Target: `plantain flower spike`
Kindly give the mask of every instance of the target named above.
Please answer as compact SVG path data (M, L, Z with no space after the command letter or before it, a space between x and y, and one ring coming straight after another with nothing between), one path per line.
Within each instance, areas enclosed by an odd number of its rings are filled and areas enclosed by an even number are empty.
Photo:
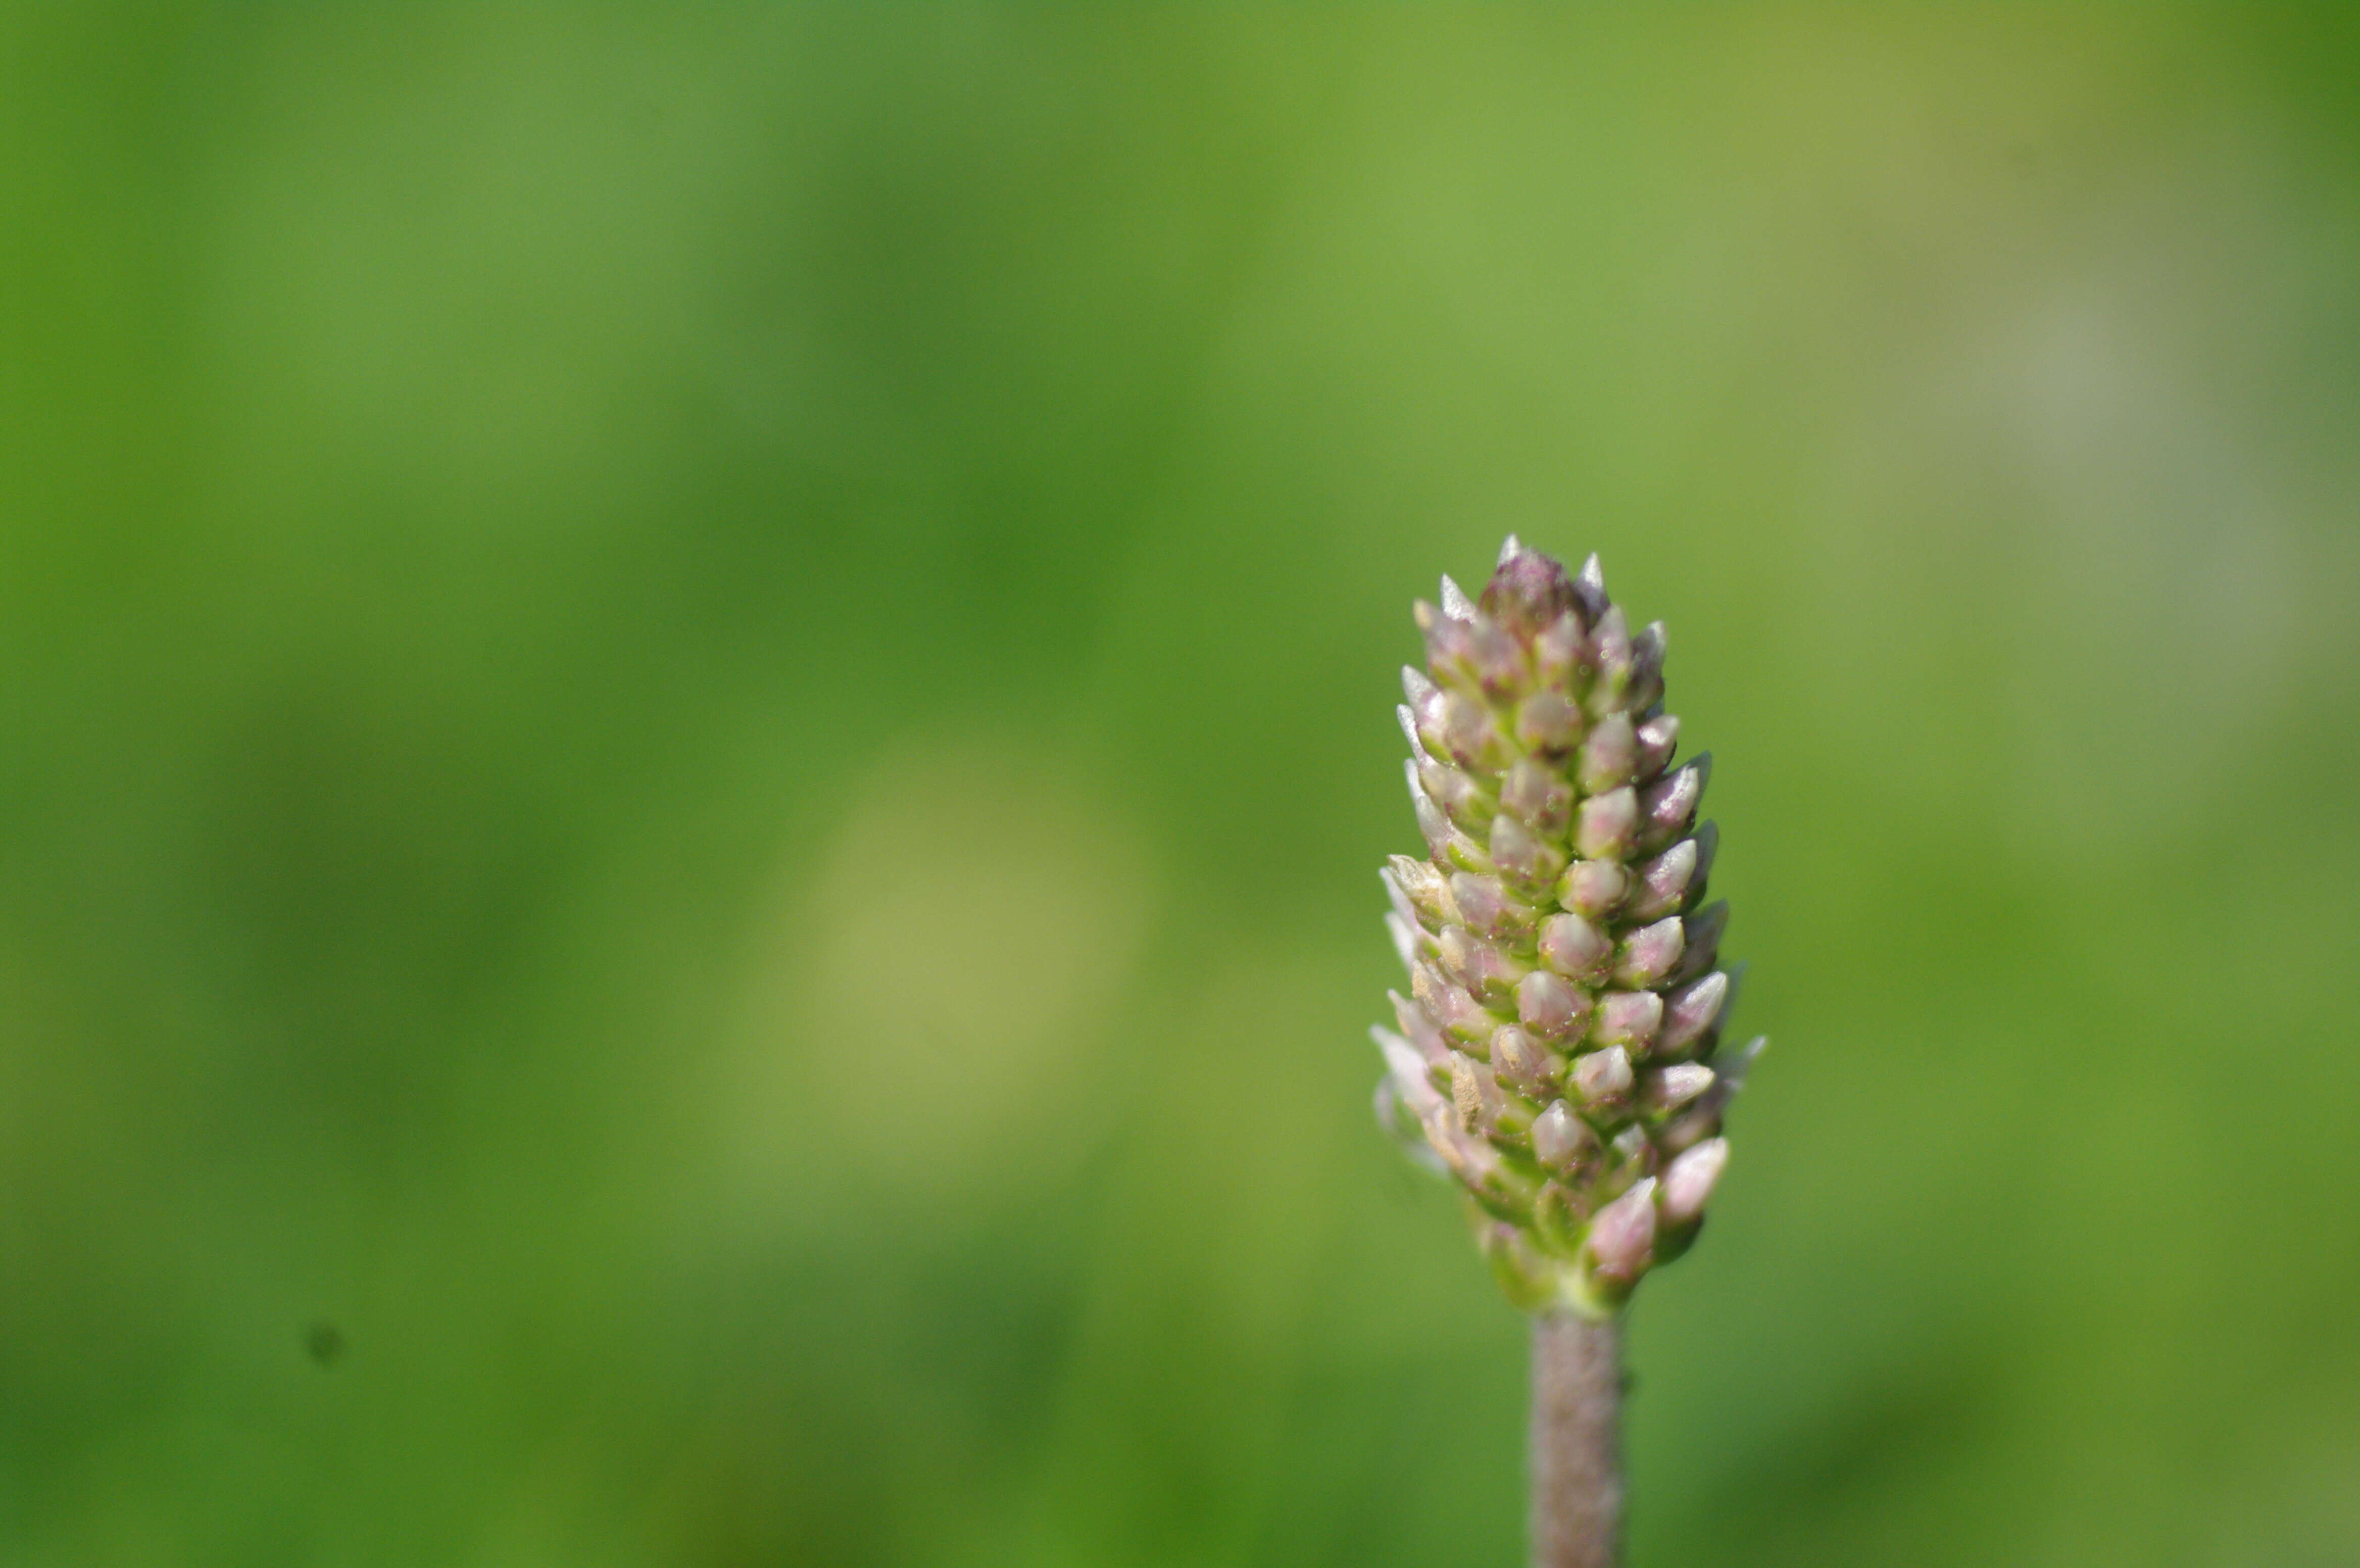
M1409 788L1427 857L1394 856L1382 874L1392 908L1386 921L1408 973L1408 993L1391 996L1396 1027L1372 1030L1388 1069L1375 1097L1380 1119L1420 1160L1464 1187L1480 1245L1511 1299L1523 1308L1611 1316L1647 1271L1687 1250L1729 1157L1721 1115L1763 1043L1720 1048L1736 977L1717 966L1726 905L1702 904L1719 835L1697 819L1710 758L1673 765L1680 722L1663 709L1664 627L1633 630L1608 597L1595 555L1577 576L1511 537L1478 600L1444 577L1438 604L1416 604L1426 666L1404 670Z

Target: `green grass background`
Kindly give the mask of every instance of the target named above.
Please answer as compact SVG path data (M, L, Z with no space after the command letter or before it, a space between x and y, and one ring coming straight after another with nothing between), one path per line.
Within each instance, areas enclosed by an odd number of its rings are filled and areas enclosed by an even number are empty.
M1186 8L73 5L0 10L0 1563L21 1564L1511 1565L1521 1552L1522 1327L1482 1275L1448 1193L1413 1178L1370 1124L1371 1023L1393 978L1375 864L1415 843L1391 710L1413 596L1481 576L1502 533L1603 562L1620 599L1672 627L1672 703L1710 750L1747 1024L1772 1034L1704 1244L1642 1293L1633 1330L1633 1564L2347 1564L2360 1560L2360 38L2333 7Z

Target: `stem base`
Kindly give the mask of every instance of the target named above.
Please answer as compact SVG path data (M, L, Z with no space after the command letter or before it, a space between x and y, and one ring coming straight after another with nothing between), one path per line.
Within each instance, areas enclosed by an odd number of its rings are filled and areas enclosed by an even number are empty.
M1533 1568L1615 1568L1619 1563L1622 1494L1620 1434L1622 1389L1619 1319L1551 1310L1534 1317L1533 1391L1530 1440Z

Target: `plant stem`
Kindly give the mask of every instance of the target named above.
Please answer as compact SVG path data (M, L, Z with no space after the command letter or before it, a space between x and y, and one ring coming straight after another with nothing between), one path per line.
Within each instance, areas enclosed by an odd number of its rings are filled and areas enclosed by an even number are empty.
M1531 1522L1534 1568L1613 1568L1619 1563L1622 1487L1619 1433L1622 1388L1618 1319L1590 1319L1570 1312L1542 1312L1534 1318L1532 1410L1530 1434Z

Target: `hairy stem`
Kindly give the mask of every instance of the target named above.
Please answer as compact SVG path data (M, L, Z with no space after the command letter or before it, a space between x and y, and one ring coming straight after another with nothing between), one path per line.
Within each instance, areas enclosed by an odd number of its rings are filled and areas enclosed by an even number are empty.
M1622 1486L1620 1447L1622 1380L1619 1321L1546 1311L1534 1317L1533 1395L1530 1437L1533 1568L1613 1568L1619 1563Z

